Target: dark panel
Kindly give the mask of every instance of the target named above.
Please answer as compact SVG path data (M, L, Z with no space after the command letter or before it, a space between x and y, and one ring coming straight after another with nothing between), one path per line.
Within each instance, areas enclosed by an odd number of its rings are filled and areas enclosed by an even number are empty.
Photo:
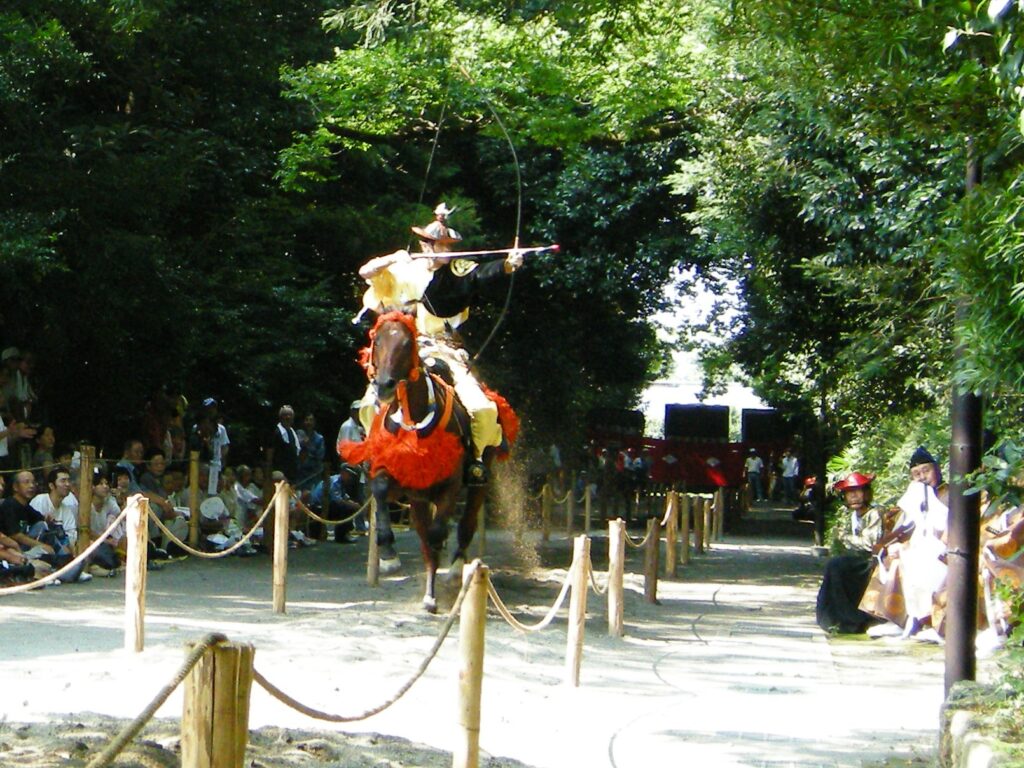
M664 429L666 438L677 438L685 440L727 442L729 435L729 406L688 405L670 404L666 406Z

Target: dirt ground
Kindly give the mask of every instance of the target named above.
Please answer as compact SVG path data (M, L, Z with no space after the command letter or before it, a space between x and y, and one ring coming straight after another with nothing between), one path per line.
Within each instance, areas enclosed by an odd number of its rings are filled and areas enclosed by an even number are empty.
M911 654L859 643L839 646L840 660L813 624L813 600L821 565L802 541L726 541L661 583L658 606L644 602L640 551L627 548L626 638L609 638L604 598L590 593L581 686L565 684L566 605L547 629L526 635L509 627L492 608L489 614L481 731L482 766L648 766L651 759L689 756L706 765L862 765L914 760L929 749L935 685L925 682L921 708L901 726L881 732L867 722L832 736L826 731L807 736L822 753L809 752L801 731L790 729L789 706L813 713L819 699L858 684L866 664L914 663L908 682L939 663L937 700L941 702L941 653L919 648ZM391 698L423 661L436 639L444 617L424 614L418 544L411 531L398 531L404 571L369 588L365 576L366 539L345 545L330 543L290 552L287 613L273 614L270 557L175 562L149 574L145 652L123 651L123 576L0 598L0 766L83 766L174 677L184 658L186 645L213 631L255 646L255 667L270 681L309 707L341 715L357 714ZM255 685L251 697L249 766L448 766L457 734L458 631L454 629L423 676L395 706L365 721L340 725L318 722L285 706ZM564 580L573 549L560 520L547 543L535 529L521 535L518 520L495 520L482 546L497 590L521 622L538 622L552 605ZM161 766L179 765L180 687L116 765ZM598 572L606 568L607 541L595 530L592 558ZM458 584L447 584L441 597L442 613L452 603ZM716 749L721 759L696 751Z

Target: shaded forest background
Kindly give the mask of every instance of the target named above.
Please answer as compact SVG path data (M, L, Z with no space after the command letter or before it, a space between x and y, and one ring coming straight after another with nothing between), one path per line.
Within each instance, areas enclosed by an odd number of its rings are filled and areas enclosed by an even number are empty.
M355 271L366 258L409 245L409 224L425 223L439 200L459 208L453 222L471 248L559 242L562 254L534 259L515 278L507 313L480 362L481 375L519 407L534 438L571 444L581 436L583 415L593 406L629 407L669 360L649 317L699 284L720 298L705 327L681 329L684 342L701 349L709 391L735 375L820 441L821 454L895 475L912 444L948 445L948 402L954 384L985 393L989 426L1006 439L1019 436L1024 364L1019 16L1012 2L696 2L583 0L563 4L378 0L362 4L292 0L8 0L0 11L0 343L36 351L39 396L62 439L88 438L113 448L132 430L151 391L165 383L193 398L216 396L233 426L232 441L251 450L283 401L316 413L330 435L365 382L354 361L366 328L353 324L363 287ZM469 349L480 348L508 296L501 288L485 302L466 331ZM984 183L973 196L963 192L968 146L984 166ZM971 307L956 327L955 300L967 296ZM960 363L950 353L957 339L969 350Z

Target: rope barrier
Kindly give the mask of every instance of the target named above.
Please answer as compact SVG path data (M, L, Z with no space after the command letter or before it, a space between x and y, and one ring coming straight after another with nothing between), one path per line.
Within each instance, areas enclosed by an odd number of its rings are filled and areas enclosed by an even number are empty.
M633 538L627 531L624 531L626 544L636 549L644 547L648 541L648 539L656 528L648 530L644 537L638 540Z
M291 496L296 501L297 507L313 520L325 525L339 525L348 523L352 521L360 514L367 510L370 503L370 498L357 510L349 516L339 520L329 520L322 517L311 510L292 489Z
M595 573L592 562L588 555L587 565L588 573L591 585L595 593L599 596L606 594L608 590L608 581L603 588L600 588L596 582Z
M34 581L9 587L0 588L0 596L19 593L36 589L43 585L48 584L59 578L88 557L107 539L112 532L127 516L127 508L110 524L105 531L77 556L62 567Z
M535 625L526 625L516 619L511 613L496 591L492 583L488 583L488 594L495 607L508 624L518 630L525 632L533 632L542 630L549 625L563 604L571 584L571 578L577 565L573 564L567 572L559 594L555 602L544 618Z
M474 564L464 572L462 587L442 626L438 636L429 652L412 676L396 693L391 699L358 715L347 716L329 713L314 709L297 701L272 684L257 670L253 669L253 680L266 690L269 694L287 706L314 719L339 723L354 722L367 719L387 709L401 699L422 676L439 651L442 644L449 633L458 615L472 577L478 566Z
M203 638L191 652L174 677L133 721L121 731L111 744L87 764L86 768L102 768L111 764L128 743L134 738L173 692L185 679L188 674L209 648L227 640L225 635L218 633L211 633Z
M567 491L560 500L552 495L552 502L557 505L558 504L562 504L568 501L571 491Z
M232 554L246 544L262 526L269 513L273 511L277 493L276 492L260 517L238 542L225 549L214 553L206 552L196 549L180 539L165 526L151 507L149 511L150 516L164 535L188 554L207 559L218 559Z

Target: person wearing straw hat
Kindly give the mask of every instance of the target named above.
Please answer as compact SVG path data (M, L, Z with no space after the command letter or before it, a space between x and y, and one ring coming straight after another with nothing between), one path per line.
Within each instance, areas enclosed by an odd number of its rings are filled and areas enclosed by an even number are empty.
M877 552L885 535L884 518L881 508L873 504L872 484L874 475L852 472L832 487L840 495L845 509L834 530L834 547L841 553L827 561L816 604L816 621L823 630L830 633L859 634L878 621L875 617L858 608L871 578L875 562L873 555Z

